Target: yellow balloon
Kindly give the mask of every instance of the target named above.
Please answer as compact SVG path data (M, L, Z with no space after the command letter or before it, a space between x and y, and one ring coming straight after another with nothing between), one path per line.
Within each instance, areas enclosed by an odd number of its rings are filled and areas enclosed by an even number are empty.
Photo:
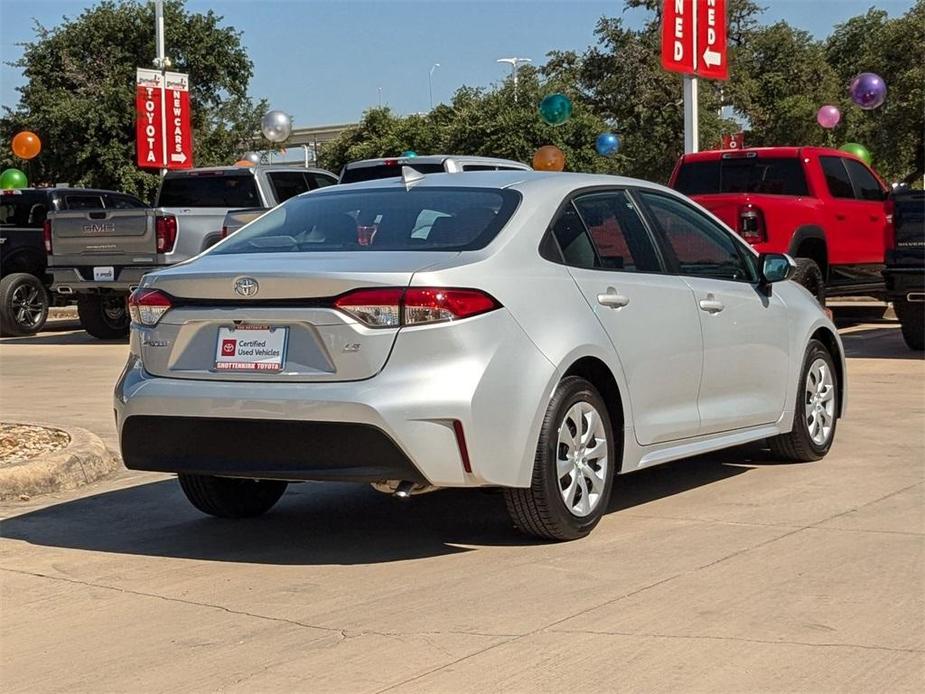
M30 160L39 154L42 146L40 138L34 133L30 131L21 131L14 136L12 140L12 150L15 155L21 159Z
M551 145L546 145L538 149L535 153L532 161L532 165L535 170L542 171L563 171L565 164L565 157L562 151L558 147Z
M253 167L256 165L252 162L247 160L241 160L235 162L234 166L241 167Z

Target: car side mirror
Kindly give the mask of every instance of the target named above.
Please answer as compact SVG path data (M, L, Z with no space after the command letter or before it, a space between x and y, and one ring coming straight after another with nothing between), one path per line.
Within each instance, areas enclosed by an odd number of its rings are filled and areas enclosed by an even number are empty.
M787 280L791 277L796 267L794 260L788 255L779 253L768 253L760 255L759 260L761 279L761 284L766 285Z

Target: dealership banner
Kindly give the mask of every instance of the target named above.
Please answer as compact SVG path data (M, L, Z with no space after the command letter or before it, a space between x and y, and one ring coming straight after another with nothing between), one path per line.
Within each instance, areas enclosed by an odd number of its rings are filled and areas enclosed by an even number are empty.
M193 166L191 115L189 92L189 79L187 74L137 68L136 73L136 150L138 167L147 168L185 169Z

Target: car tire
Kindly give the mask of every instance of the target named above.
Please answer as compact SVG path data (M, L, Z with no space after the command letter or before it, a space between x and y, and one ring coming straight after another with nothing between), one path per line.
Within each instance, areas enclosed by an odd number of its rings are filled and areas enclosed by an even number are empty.
M106 340L123 338L128 335L130 326L130 317L128 313L125 296L115 294L108 295L90 294L83 294L78 296L77 307L81 325L86 332L96 338Z
M814 260L807 258L795 258L796 267L790 279L804 287L816 298L820 305L825 306L826 297L824 276L819 266Z
M902 335L907 345L912 351L925 351L925 302L913 302L903 299L894 302L894 309L901 326Z
M549 403L543 422L537 447L530 488L505 488L504 495L509 515L517 528L526 534L549 540L564 541L584 537L595 527L605 512L610 498L614 472L619 465L613 431L606 404L594 386L582 377L570 376L561 381ZM595 452L603 454L603 458L594 456Z
M194 507L206 514L222 518L247 518L262 515L273 507L287 489L287 483L283 481L229 478L180 473L178 479L183 492Z
M44 285L37 276L27 273L13 273L0 279L0 336L23 336L35 334L43 328L47 319L49 307L49 297Z
M834 439L838 416L839 390L838 376L832 357L826 347L818 340L811 340L806 350L794 407L795 411L791 431L768 440L771 452L775 457L796 462L809 462L819 460L827 454Z

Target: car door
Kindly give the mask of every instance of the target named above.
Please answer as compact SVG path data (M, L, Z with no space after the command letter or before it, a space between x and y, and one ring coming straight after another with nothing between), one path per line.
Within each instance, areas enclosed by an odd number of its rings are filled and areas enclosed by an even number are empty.
M880 261L867 261L862 259L870 257L873 251L870 236L870 216L869 205L856 199L854 187L846 167L846 158L834 155L821 155L819 159L830 198L824 207L824 212L828 241L829 264L834 265L853 265L865 262L882 262L882 255Z
M703 338L703 366L698 402L702 433L706 434L771 423L778 420L785 408L786 392L790 377L789 326L785 306L779 296L760 290L757 285L757 259L729 230L680 198L652 191L640 191L639 195L658 236L669 264L692 290Z
M702 345L699 321L690 288L678 277L665 273L654 243L638 214L635 202L621 189L578 195L561 210L551 229L562 258L586 300L607 333L621 364L628 387L637 442L643 446L697 435L700 427L697 403L702 357Z
M860 231L860 252L855 262L861 264L883 264L888 233L885 201L887 197L887 192L871 171L862 162L849 158L844 158L843 161L853 185L855 200L852 206L855 212L857 226Z

